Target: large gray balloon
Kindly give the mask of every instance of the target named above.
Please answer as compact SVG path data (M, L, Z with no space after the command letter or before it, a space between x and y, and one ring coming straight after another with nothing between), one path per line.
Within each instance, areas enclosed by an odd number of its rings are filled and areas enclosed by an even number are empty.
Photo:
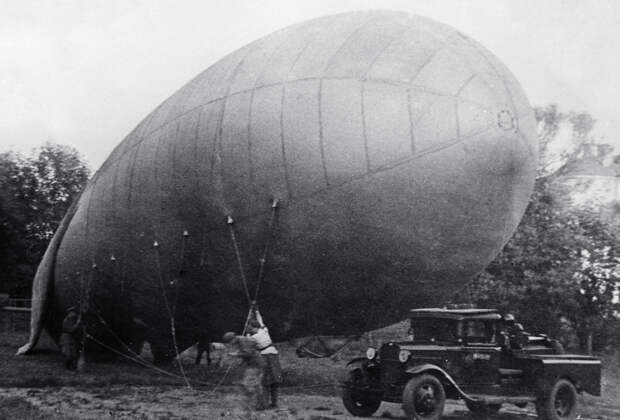
M117 147L95 175L57 233L36 276L32 344L47 312L47 328L57 336L63 311L77 304L90 313L89 330L110 345L137 340L131 320L137 318L149 326L151 344L159 354L171 353L170 317L174 317L179 348L188 347L202 329L214 340L227 330L243 328L248 302L227 216L233 216L236 241L250 296L257 285L259 262L267 247L264 276L258 296L261 309L276 340L309 334L355 333L399 320L408 308L441 304L491 261L516 228L532 190L537 159L535 121L529 103L515 78L491 53L459 31L427 19L402 13L371 11L323 17L286 28L239 49L201 73L147 116ZM280 204L271 223L273 198Z

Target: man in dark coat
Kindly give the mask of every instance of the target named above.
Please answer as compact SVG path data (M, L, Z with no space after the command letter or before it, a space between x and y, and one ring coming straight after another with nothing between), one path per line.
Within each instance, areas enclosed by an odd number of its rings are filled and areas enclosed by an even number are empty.
M203 353L206 353L206 359L208 367L211 363L210 352L210 341L206 334L202 333L199 337L197 344L197 352L195 361L195 365L199 365L201 361Z
M82 325L81 320L81 314L80 317L74 307L67 309L67 314L64 319L62 325L62 330L59 345L60 343L61 352L65 359L65 365L68 370L76 370L78 362L79 350L79 333Z

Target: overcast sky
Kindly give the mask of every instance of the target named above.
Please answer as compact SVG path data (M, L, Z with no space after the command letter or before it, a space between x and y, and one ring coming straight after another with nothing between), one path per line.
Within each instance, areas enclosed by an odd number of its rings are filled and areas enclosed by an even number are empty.
M230 0L162 1L148 0L30 1L0 0L0 152L10 149L24 151L50 140L76 147L95 169L140 120L192 77L229 53L256 39L288 25L319 16L361 9L383 9L400 10L429 17L454 27L482 43L499 57L520 81L533 105L557 103L565 110L588 110L598 121L595 134L620 149L620 1L612 0L471 0L389 0L383 1L339 0L287 1Z

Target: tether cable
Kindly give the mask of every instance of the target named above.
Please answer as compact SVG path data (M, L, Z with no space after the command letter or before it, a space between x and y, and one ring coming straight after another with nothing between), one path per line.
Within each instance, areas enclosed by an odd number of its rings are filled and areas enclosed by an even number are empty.
M127 354L119 351L97 340L92 335L88 334L91 339L107 349L132 361L144 367L149 368L175 378L184 379L184 377L172 373L158 367L143 358L127 345L111 328L99 313L95 310L95 314L101 323L114 337L129 353L133 354L133 356ZM204 385L213 385L210 383L194 380L194 382Z
M313 336L308 339L305 343L300 345L298 349L302 350L309 354L315 358L325 358L332 357L341 351L352 342L361 339L361 336L351 336L347 337L345 342L335 349L336 350L330 351L329 347L319 335L314 334ZM323 348L325 354L320 354L313 351L308 348L308 346L313 340L317 341Z
M192 387L187 378L181 361L177 343L176 336L175 320L174 315L170 307L164 283L161 266L160 257L159 244L156 240L153 245L155 249L156 264L158 273L159 281L163 296L166 309L170 318L171 332L173 344L180 371L183 377L188 388L192 388Z
M135 358L123 353L112 347L100 341L95 337L87 333L88 338L97 344L107 349L116 354L147 368L150 368L164 375L177 379L184 379L184 378L173 373L149 364L144 360ZM278 387L281 389L299 389L323 387L336 385L332 382L319 384L292 386L288 386ZM214 392L222 385L228 373L231 369L232 365L229 365L229 368L224 376L215 386L210 392ZM211 386L215 384L197 380L194 380L195 383L206 386Z
M150 364L142 359L132 357L100 341L93 336L87 333L88 338L99 345L118 355L119 355L144 367L149 368L173 378L177 379L181 379L187 382L187 378L162 369ZM195 382L204 385L212 385L212 384L196 380Z
M251 304L251 299L247 283L247 281L237 241L234 226L234 220L230 214L227 218L227 223L229 227L231 238L237 261L242 281L248 304Z
M270 247L272 240L276 216L279 203L278 199L273 199L271 206L271 214L268 226L268 235L263 252L259 260L259 269L256 286L254 292L254 296L253 300L251 299L247 280L245 276L245 273L234 228L234 220L230 214L227 218L227 224L228 224L234 249L240 272L244 289L249 307L249 311L244 324L242 335L245 335L251 316L254 304L257 300L264 274L264 269Z
M271 207L272 209L268 230L268 235L264 249L261 257L259 261L260 263L256 287L253 301L257 301L258 296L261 284L264 274L264 269L270 246L273 241L272 241L276 216L279 203L278 199L273 199Z
M87 315L90 310L91 289L93 273L98 267L93 259L86 287L84 289L83 276L81 276L80 308L79 319L82 324L81 326L82 334L80 346L80 350L78 360L78 370L82 370L85 362L85 354L88 325L87 326L88 320Z
M116 340L135 356L130 355L120 351L99 340L88 333L86 333L87 338L99 345L118 355L123 357L143 367L148 368L172 378L186 380L184 377L165 370L158 367L149 362L133 351L111 328L107 323L95 309L92 309L103 326L114 336ZM215 392L223 385L234 365L235 364L229 363L226 371L217 383L200 381L193 379L192 382L205 386L214 386L210 392ZM279 387L281 389L301 389L323 387L336 385L333 383L324 383L308 385L296 385Z

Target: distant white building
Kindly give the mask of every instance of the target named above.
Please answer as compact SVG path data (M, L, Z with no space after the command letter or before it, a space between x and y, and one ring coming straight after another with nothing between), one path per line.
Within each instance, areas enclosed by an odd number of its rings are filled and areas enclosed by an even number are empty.
M569 165L564 172L554 181L567 205L592 209L599 211L603 220L620 225L620 156L610 157L601 156L597 146L593 145L584 149L584 153L580 160Z

